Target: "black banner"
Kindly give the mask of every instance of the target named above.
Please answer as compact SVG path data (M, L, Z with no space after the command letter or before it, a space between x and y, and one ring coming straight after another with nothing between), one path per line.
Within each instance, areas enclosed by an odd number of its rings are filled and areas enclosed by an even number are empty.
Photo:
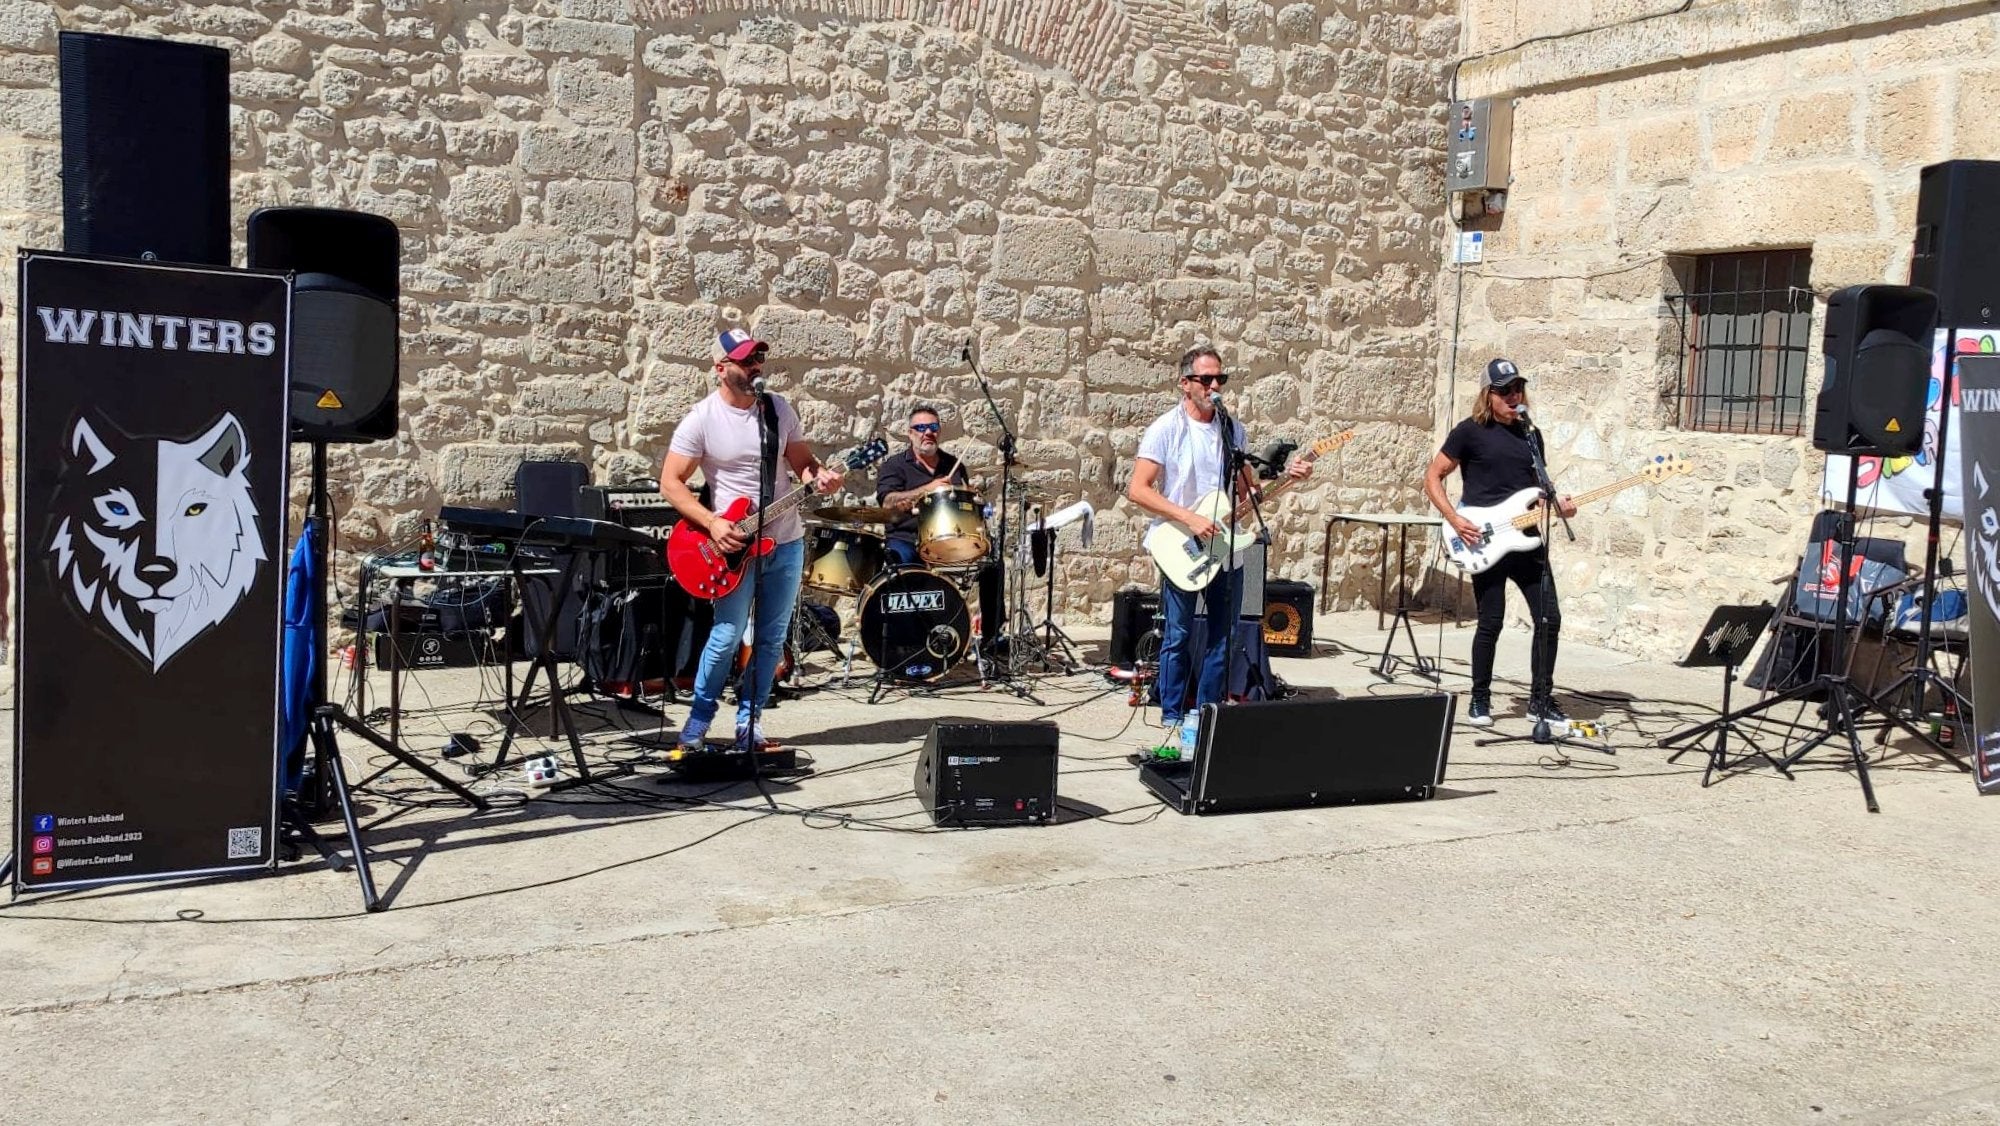
M288 473L287 370L290 288L283 275L83 258L26 250L20 255L18 548L21 614L16 682L15 839L17 886L37 888L193 875L274 864L281 610Z
M2000 355L1958 355L1959 430L1951 436L1959 451L1967 558L1970 652L1967 661L1967 679L1972 706L1972 750L1978 787L1982 793L2000 792Z

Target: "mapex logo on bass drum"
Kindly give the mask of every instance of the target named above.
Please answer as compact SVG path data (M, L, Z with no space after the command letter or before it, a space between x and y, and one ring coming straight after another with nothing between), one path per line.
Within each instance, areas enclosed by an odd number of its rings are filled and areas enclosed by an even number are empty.
M888 592L884 594L883 605L885 612L894 613L902 613L944 610L944 591L928 591L926 592Z

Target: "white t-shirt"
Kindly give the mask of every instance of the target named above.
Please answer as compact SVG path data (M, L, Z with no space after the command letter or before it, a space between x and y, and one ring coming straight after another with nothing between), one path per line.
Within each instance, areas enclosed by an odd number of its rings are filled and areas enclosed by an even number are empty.
M718 391L699 401L675 429L669 451L696 459L712 492L712 509L720 514L736 499L747 497L755 507L759 489L761 445L757 407L737 408L725 401ZM774 394L779 443L772 501L782 498L789 490L790 474L784 450L788 444L805 440L799 418L786 399ZM780 545L803 538L803 524L796 505L766 524L764 535ZM741 522L744 533L749 536L755 529L754 515Z
M1178 506L1189 507L1200 497L1221 487L1223 468L1219 414L1203 424L1189 417L1182 402L1147 426L1136 455L1163 467L1157 490ZM1245 442L1245 432L1240 422L1231 419L1233 448L1242 449ZM1162 523L1161 517L1153 517L1152 524Z

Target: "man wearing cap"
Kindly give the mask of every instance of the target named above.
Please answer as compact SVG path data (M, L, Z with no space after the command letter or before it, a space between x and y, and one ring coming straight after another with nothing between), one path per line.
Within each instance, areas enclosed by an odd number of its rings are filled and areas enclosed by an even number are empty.
M1455 470L1461 472L1461 505L1492 506L1527 488L1545 488L1536 466L1539 454L1545 466L1545 443L1527 419L1526 378L1512 361L1500 357L1489 362L1469 416L1452 429L1427 468L1424 485L1426 495L1452 531L1475 546L1480 540L1477 526L1459 514L1446 495L1443 479ZM1535 550L1510 553L1472 579L1477 608L1477 625L1472 646L1472 686L1466 722L1479 727L1492 726L1491 685L1494 656L1506 616L1506 585L1511 581L1521 592L1535 623L1531 654L1531 687L1527 710L1529 720L1547 719L1561 733L1567 733L1569 720L1553 699L1553 674L1561 616L1545 546ZM1565 495L1557 500L1557 509L1564 518L1575 515L1576 505Z
M719 336L716 391L696 404L675 429L661 475L661 492L685 520L706 531L723 552L739 551L759 532L755 512L739 526L701 504L687 483L698 467L711 489L715 510L725 510L740 497L759 504L763 459L763 422L770 422L775 460L821 493L840 487L842 474L821 463L805 440L796 411L779 395L762 393L762 368L768 347L742 330L730 329ZM764 743L760 724L753 721L768 699L790 625L804 563L803 526L795 508L773 517L760 531L776 548L751 564L745 582L714 604L714 625L701 656L690 715L678 738L683 749L698 749L704 742L754 604L756 625L752 659L739 686L736 740L754 750ZM771 501L783 494L783 475L773 469Z
M1225 450L1241 451L1246 440L1242 425L1230 417L1228 435L1223 434L1219 389L1229 380L1216 349L1200 345L1182 355L1178 367L1180 396L1175 406L1151 423L1143 434L1127 496L1158 523L1173 520L1201 542L1230 531L1190 510L1201 497L1223 487ZM1241 559L1232 559L1230 566L1218 569L1202 592L1207 606L1205 644L1199 655L1190 652L1197 595L1161 580L1161 640L1157 680L1164 732L1156 756L1192 758L1201 706L1225 699L1228 652L1242 597ZM1242 500L1256 487L1247 465L1237 473L1232 494ZM1300 458L1287 469L1288 475L1302 479L1312 473L1311 461ZM1183 711L1191 681L1194 688L1194 708Z

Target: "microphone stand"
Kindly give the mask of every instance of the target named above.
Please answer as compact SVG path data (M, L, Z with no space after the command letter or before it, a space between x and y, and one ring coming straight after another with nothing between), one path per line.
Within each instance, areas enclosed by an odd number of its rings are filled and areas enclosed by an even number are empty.
M1553 573L1550 543L1555 520L1560 519L1568 539L1574 543L1575 537L1567 518L1559 514L1558 495L1544 459L1538 431L1523 407L1517 414L1527 429L1526 441L1539 488L1543 495L1539 525L1543 558L1536 612L1536 631L1553 646L1555 639L1551 628ZM1608 755L1615 755L1615 750L1607 744L1574 737L1568 733L1556 734L1545 716L1537 715L1529 740L1537 744L1576 747ZM1531 639L1531 707L1534 703L1532 686L1544 660L1548 661L1549 704L1553 702L1553 654L1545 656ZM1475 740L1475 745L1484 746L1520 741L1519 735ZM1569 760L1563 757L1557 765L1566 765Z
M992 394L989 381L974 360L969 341L961 347L961 357L976 377L986 403L1002 435L999 445L1002 457L997 550L989 554L988 565L1000 568L1002 629L994 634L992 649L1006 643L1008 658L1000 677L1018 693L1022 691L1017 682L1016 671L1020 666L1017 651L1025 634L1017 634L1007 617L1011 603L1007 596L1007 577L1006 556L1010 549L1008 513L1012 495L1012 471L1016 461L1016 438ZM993 653L983 651L989 648L982 640L977 647L982 650L981 665L992 660ZM1023 606L1021 617L1027 617Z
M1238 485L1248 454L1235 443L1235 424L1225 407L1221 393L1210 390L1210 401L1219 424L1222 454L1221 489L1229 501L1229 509L1225 516L1226 527L1223 532L1226 555L1218 576L1225 585L1224 623L1225 667L1221 703L1229 700L1234 681L1235 653L1234 636L1241 613L1242 576L1237 565L1237 526L1234 518ZM1213 601L1207 594L1216 587L1213 580L1203 595L1212 629L1216 615ZM1228 598L1227 586L1234 584L1235 599ZM1198 671L1195 680L1198 696L1200 677ZM1232 612L1228 602L1236 602Z
M761 606L761 582L766 556L756 550L763 542L767 510L776 491L779 434L774 432L775 406L760 375L752 384L760 437L759 498L755 514L754 531L746 548L752 552L750 574L746 577L752 585L750 595L750 613L745 615L743 628L748 631L765 608ZM739 694L747 688L750 693L749 725L745 734L744 751L750 778L767 805L773 811L778 809L775 799L763 780L758 759L757 739L764 695L758 648L754 634L750 637L751 649L745 672L749 683L739 682ZM774 662L774 679L776 665L782 657L782 647Z

